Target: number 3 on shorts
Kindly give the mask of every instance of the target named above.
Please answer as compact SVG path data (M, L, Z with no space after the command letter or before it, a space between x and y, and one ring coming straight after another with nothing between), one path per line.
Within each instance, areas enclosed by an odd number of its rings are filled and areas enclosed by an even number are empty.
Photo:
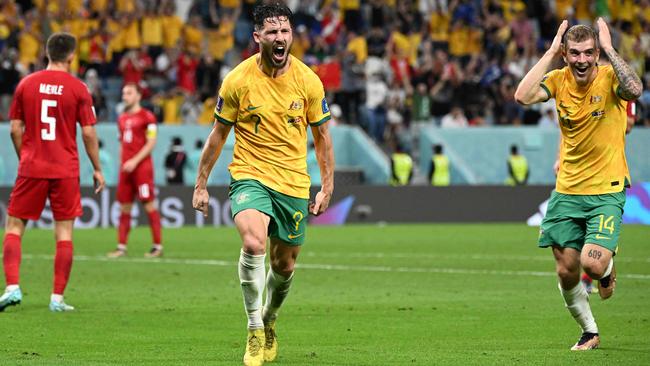
M299 229L299 226L304 217L303 213L299 211L297 211L293 214L293 218L295 222L295 229L296 233Z
M605 229L609 230L610 234L613 234L615 230L614 224L613 220L614 218L613 216L609 216L605 219L605 215L601 214L600 216L599 214L599 232L603 232L604 228Z

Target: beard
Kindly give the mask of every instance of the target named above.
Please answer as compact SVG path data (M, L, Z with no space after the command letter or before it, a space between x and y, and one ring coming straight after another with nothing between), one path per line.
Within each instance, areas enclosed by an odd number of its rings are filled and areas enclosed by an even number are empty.
M282 68L286 65L289 58L290 49L292 44L285 45L285 49L284 53L281 58L278 60L275 53L273 52L274 46L273 44L262 47L262 56L266 63L274 68Z

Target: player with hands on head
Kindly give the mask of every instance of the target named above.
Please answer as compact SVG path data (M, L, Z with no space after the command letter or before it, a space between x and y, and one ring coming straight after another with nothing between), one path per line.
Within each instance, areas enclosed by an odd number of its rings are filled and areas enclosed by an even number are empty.
M562 22L549 49L521 81L515 93L516 101L525 105L543 102L554 97L561 131L556 187L549 202L547 212L540 228L539 247L551 247L555 258L560 290L567 308L582 330L582 336L571 349L581 351L597 348L600 343L599 331L590 307L587 292L580 282L581 269L598 281L598 289L601 299L611 298L616 284L616 272L613 259L617 251L625 199L625 190L631 183L625 155L625 134L627 123L626 104L642 95L642 81L617 53L613 46L607 23L600 17L596 23L598 32L586 25L576 25L569 28L566 20ZM561 69L549 70L560 55L567 65ZM610 61L609 65L598 65L601 49Z

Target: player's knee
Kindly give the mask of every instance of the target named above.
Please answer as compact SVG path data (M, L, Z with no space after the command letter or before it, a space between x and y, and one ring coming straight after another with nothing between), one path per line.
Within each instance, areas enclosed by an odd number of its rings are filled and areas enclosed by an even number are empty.
M603 265L603 264L596 260L592 260L590 261L585 262L587 263L583 263L583 268L584 272L592 278L598 279L602 278L604 274L607 267L607 265Z
M143 205L144 210L148 213L152 212L157 209L156 208L155 201L146 201L148 202L144 202Z
M7 216L5 227L5 233L10 234L19 235L17 236L22 236L24 232L26 224L26 220L11 216Z
M273 258L270 263L273 270L275 272L286 277L290 276L292 272L293 273L295 265L295 260L291 258Z
M570 268L566 266L558 265L556 269L557 274L559 278L563 281L569 281L573 278L579 275L578 271L572 268Z
M584 249L581 256L581 264L583 269L591 278L595 278L597 279L601 278L604 274L610 261L611 255L608 251L602 248L593 245Z
M121 204L120 206L120 210L122 214L130 214L132 210L132 204Z
M242 236L242 245L245 252L256 255L265 253L266 245L266 237L261 236L253 233L247 233Z

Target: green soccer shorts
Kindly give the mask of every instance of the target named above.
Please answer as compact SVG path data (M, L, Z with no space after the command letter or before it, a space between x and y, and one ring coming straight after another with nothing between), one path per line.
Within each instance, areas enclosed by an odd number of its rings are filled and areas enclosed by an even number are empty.
M546 247L557 245L564 248L569 247L581 251L585 243L594 244L607 248L615 254L617 250L624 205L626 198L624 189L623 192L595 195L571 195L553 192L550 199L545 217L541 225L538 247Z
M229 195L231 203L231 209L233 218L241 211L247 209L254 209L268 215L271 219L268 230L268 236L278 238L290 245L303 245L306 233L306 225L308 210L308 200L294 197L283 194L267 187L258 181L252 179L236 180L232 179L230 184Z

